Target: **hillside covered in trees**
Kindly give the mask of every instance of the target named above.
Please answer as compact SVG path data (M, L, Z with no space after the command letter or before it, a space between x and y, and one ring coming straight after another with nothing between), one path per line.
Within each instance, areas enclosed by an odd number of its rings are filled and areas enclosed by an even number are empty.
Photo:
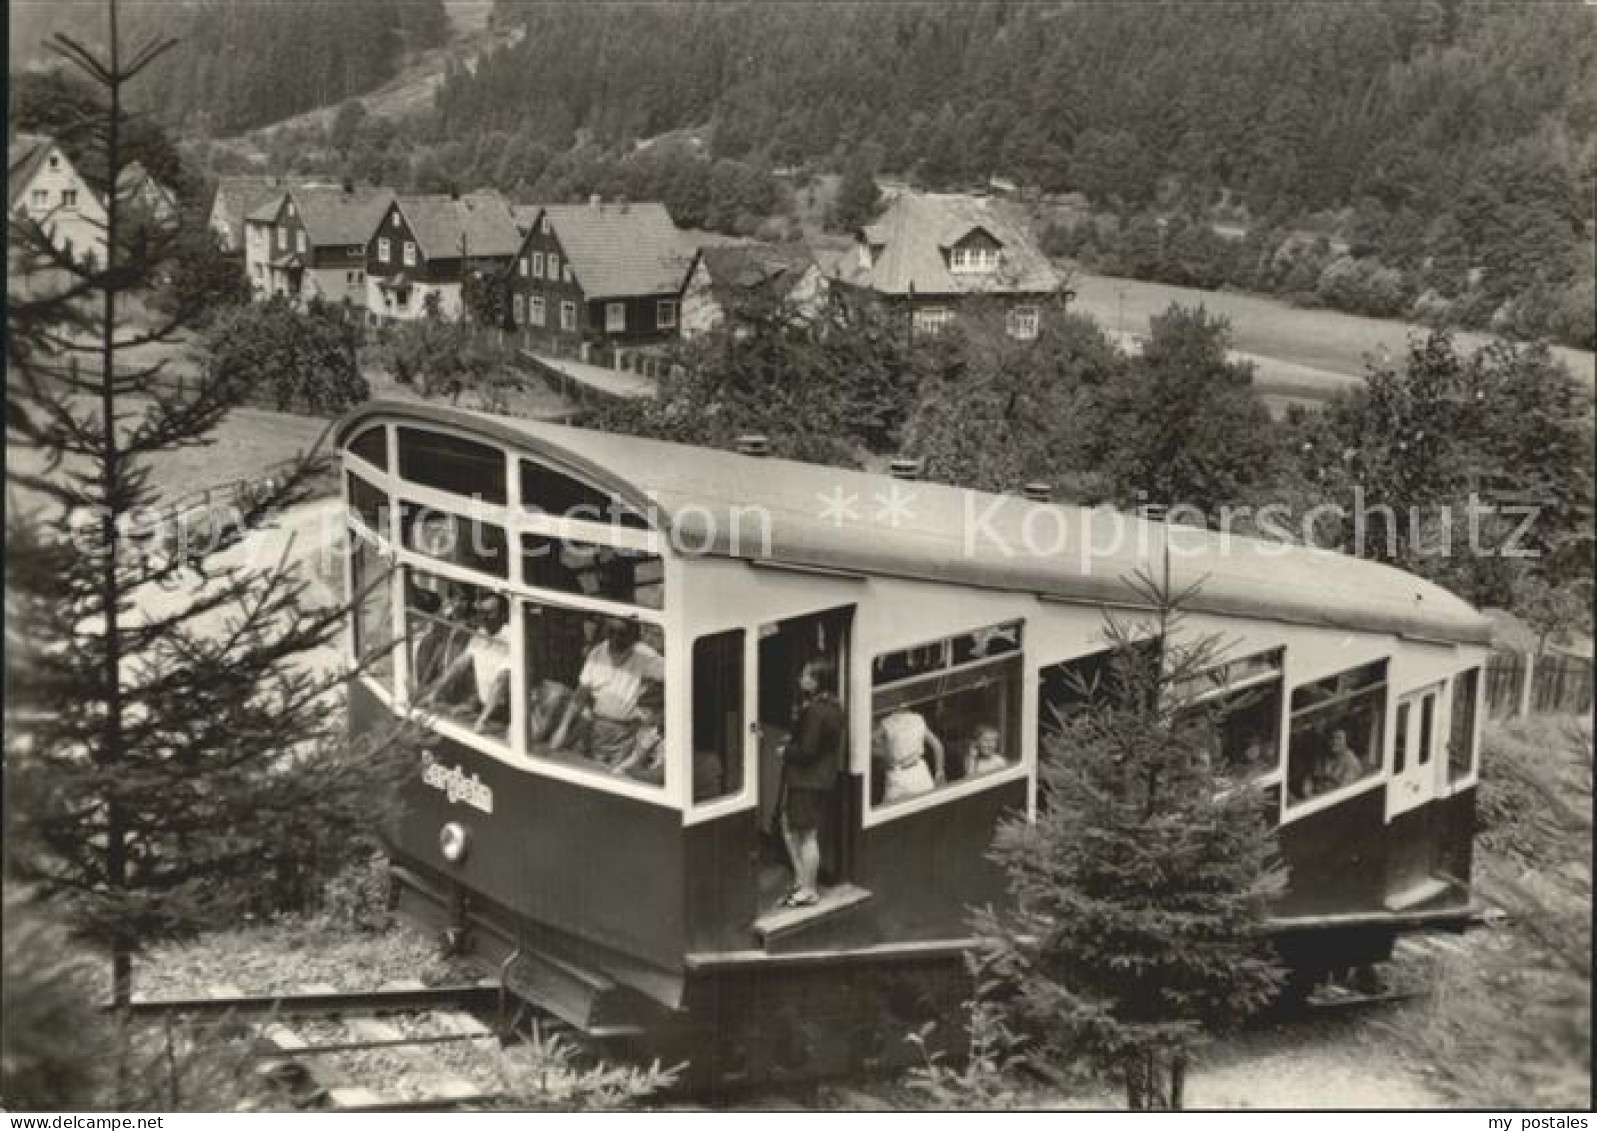
M1592 207L1597 136L1597 14L1577 0L1516 4L1463 0L1390 0L1342 4L1212 3L708 4L589 6L498 1L494 18L526 26L522 41L450 76L438 96L432 139L452 148L450 166L505 185L536 183L549 159L582 138L604 147L691 127L707 138L711 156L774 168L799 165L837 171L864 153L877 168L937 189L984 183L994 175L1048 191L1078 191L1127 222L1152 210L1284 230L1311 221L1350 245L1371 285L1322 287L1332 305L1425 315L1438 306L1460 306L1448 320L1484 325L1510 301L1534 292L1539 315L1511 310L1512 330L1590 345ZM476 169L474 139L495 138ZM1394 300L1386 274L1403 275ZM1283 290L1312 295L1314 281Z
M169 126L187 133L232 133L268 123L369 90L393 76L406 52L432 46L448 37L448 21L440 0L125 0L120 6L124 45L138 44L153 36L177 38L179 44L168 60L139 79L132 91L137 102ZM52 61L44 42L58 32L96 45L105 42L107 9L101 0L26 0L11 6L9 59L12 71Z

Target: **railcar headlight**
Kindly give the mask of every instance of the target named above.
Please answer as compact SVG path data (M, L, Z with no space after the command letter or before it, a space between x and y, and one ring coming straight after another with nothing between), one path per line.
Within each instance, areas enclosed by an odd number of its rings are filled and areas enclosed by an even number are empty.
M469 846L468 830L459 822L448 822L439 831L439 845L440 851L445 860L452 864L458 864L465 859Z

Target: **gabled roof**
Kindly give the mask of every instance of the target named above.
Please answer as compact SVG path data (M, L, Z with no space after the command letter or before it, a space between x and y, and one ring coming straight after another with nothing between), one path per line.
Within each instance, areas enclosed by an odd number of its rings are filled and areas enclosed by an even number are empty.
M712 245L701 248L697 257L707 273L712 294L723 304L757 290L765 290L779 298L789 293L816 263L808 247L802 243L781 245L752 243Z
M353 186L347 189L339 184L294 185L287 193L295 202L312 246L364 246L373 235L394 196L392 189L366 186Z
M664 206L658 203L591 203L545 206L541 213L546 215L586 297L591 300L677 293L681 290L694 253L690 244L683 238Z
M522 243L522 233L505 199L496 192L487 191L456 196L445 194L396 196L394 202L423 253L429 260L459 259L463 246L469 258L509 258L515 255Z
M274 222L286 196L293 200L311 245L328 247L366 245L395 196L391 189L366 186L345 187L341 185L318 182L302 182L278 188L246 215L247 222Z
M857 255L846 258L837 268L841 281L891 295L907 295L912 288L919 295L1000 294L1036 294L1057 291L1063 283L1029 233L1023 218L1009 204L983 197L954 194L904 193L897 197L880 219L860 229L858 241L873 248L874 262L866 267ZM948 270L947 251L979 229L1002 244L999 269L991 274L953 274Z
M927 482L913 483L913 505L892 525L880 521L869 506L842 514L826 500L877 498L895 481L881 475L422 404L392 401L368 403L339 422L340 443L371 419L450 424L494 439L598 485L654 519L673 544L712 554L805 568L893 576L1016 592L1093 605L1126 604L1131 597L1125 581L1138 570L1154 570L1169 537L1171 582L1178 591L1202 581L1188 605L1195 612L1478 645L1491 641L1491 623L1462 599L1434 583L1383 564L1323 550L1158 523L1112 509L1037 502ZM1058 548L1062 531L1076 552Z
M213 204L213 213L218 203L225 209L235 245L243 242L243 224L247 217L266 204L278 201L286 188L285 182L274 176L249 175L245 176L226 176L219 178Z
M142 197L148 202L173 210L177 209L177 200L174 192L153 177L141 162L135 161L123 167L118 178L118 199Z
M43 135L18 133L8 142L8 207L15 204L18 198L27 188L55 145L53 139Z

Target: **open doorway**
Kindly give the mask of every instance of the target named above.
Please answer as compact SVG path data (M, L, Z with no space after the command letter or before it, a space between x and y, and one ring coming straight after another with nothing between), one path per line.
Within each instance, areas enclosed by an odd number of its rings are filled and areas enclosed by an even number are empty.
M788 856L782 833L781 814L785 801L782 788L783 772L779 752L792 736L794 723L801 707L800 674L811 659L824 659L835 674L835 691L847 718L849 635L853 608L829 610L764 625L759 630L757 681L757 731L759 738L758 778L760 851L758 914L779 902L791 879ZM844 882L849 872L848 813L846 726L845 739L834 782L821 808L818 835L821 854L820 879L824 886Z

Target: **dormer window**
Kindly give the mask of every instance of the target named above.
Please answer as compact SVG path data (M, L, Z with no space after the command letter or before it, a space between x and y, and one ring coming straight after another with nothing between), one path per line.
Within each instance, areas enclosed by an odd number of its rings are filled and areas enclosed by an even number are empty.
M999 266L1000 252L996 247L973 246L952 248L949 257L949 270L955 274L982 274L995 272Z
M48 157L48 166L50 170L55 171L59 169L60 165L60 155L53 153Z

